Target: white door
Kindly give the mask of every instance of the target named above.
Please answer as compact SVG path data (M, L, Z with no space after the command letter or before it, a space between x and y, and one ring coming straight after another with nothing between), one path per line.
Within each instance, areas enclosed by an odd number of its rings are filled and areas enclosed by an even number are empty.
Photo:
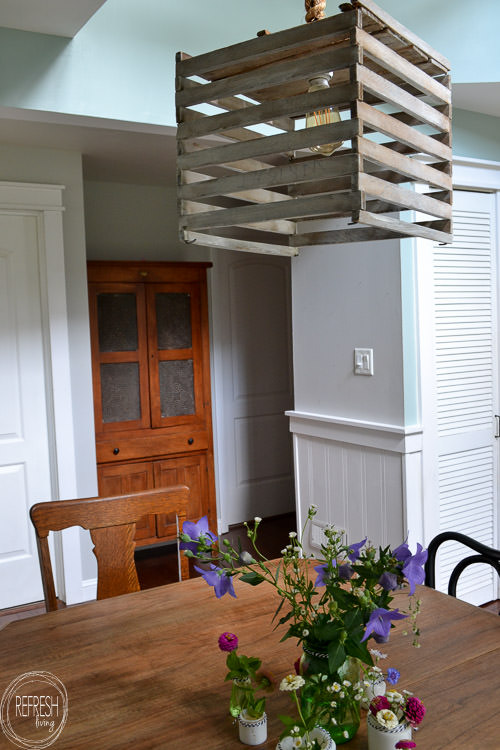
M0 213L0 507L0 609L43 599L36 544L28 511L33 502L51 497L51 486L44 367L44 356L38 250L38 227L36 214Z
M497 405L496 237L495 200L493 194L456 190L454 194L453 219L454 239L452 245L422 248L421 252L431 252L427 282L432 290L429 300L432 311L432 330L424 331L423 347L428 347L433 338L433 379L430 402L424 410L424 434L433 433L424 450L424 467L433 465L433 481L429 484L425 515L426 541L440 531L453 530L468 535L489 546L496 544L497 488L497 450L494 417ZM479 565L469 568L460 578L457 595L471 603L480 604L496 598L495 576L488 566ZM445 592L451 570L466 549L461 545L446 542L438 558L437 586Z
M263 518L295 510L293 475L292 442L285 410L293 408L293 386L291 338L290 260L286 258L220 250L215 258L212 288L213 337L215 368L213 380L216 388L215 414L218 472L218 488L221 527L251 519L257 515Z

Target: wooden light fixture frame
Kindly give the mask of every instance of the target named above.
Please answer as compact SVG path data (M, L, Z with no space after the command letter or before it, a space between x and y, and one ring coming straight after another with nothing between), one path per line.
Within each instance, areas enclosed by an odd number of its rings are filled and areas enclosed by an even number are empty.
M442 243L452 242L451 111L450 65L445 58L369 0L356 0L341 6L341 13L314 23L270 34L194 57L178 52L176 71L176 103L178 126L178 164L179 226L181 239L189 243L255 252L295 256L300 248L317 245L418 236ZM306 111L333 106L340 110L343 121L304 129L302 120ZM311 77L332 70L333 79L329 89L307 93ZM310 145L343 141L344 146L327 157L310 153ZM401 218L400 211L419 212L420 217ZM414 184L423 183L425 192L415 193Z

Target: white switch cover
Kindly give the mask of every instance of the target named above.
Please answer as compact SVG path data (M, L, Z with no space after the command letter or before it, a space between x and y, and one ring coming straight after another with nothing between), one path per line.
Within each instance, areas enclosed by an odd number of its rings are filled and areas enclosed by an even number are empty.
M354 374L359 375L374 375L373 362L373 349L369 348L354 348Z

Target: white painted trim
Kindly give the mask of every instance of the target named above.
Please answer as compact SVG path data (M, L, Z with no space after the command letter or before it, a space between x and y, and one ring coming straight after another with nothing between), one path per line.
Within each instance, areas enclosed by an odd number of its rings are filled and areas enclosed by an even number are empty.
M72 401L64 258L63 223L62 224L64 186L57 185L11 182L0 182L0 203L8 212L19 213L35 212L37 216L42 322L44 340L47 411L51 468L52 499L76 497L77 487L74 439L73 405ZM69 580L82 580L79 529L71 529L55 536L54 543L55 571L58 595L68 603L81 601L80 585L70 585Z
M377 423L348 418L294 411L287 411L286 415L290 418L290 431L296 435L303 435L341 442L403 454L418 452L422 450L422 429L420 425L408 426Z
M2 208L18 210L24 211L29 210L44 211L55 210L59 212L64 210L62 195L65 188L61 185L39 184L28 184L24 183L0 181L0 202Z
M429 241L417 238L418 284L418 312L420 340L426 342L420 346L421 358L421 383L422 421L425 427L422 473L422 502L419 515L414 507L416 523L421 522L424 543L428 543L439 530L439 520L436 516L436 494L438 466L436 443L430 436L436 434L435 413L431 406L435 400L433 374L435 366L434 322L432 312L432 303L425 280L431 277L429 267L431 255ZM496 238L497 336L500 335L500 280L499 276L500 240L500 162L457 156L453 156L453 187L495 193ZM500 538L500 511L498 507L500 495L499 449L500 445L499 439L495 456L495 470L497 482L497 506L494 510L495 515L494 528L496 535L494 544L498 549ZM499 380L499 393L496 394L497 404L500 404L500 377ZM500 596L500 579L498 583L497 596Z

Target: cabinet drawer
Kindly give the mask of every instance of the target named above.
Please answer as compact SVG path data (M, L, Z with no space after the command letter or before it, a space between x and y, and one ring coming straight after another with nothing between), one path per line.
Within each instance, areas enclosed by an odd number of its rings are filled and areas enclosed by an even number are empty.
M162 435L132 438L121 437L114 440L108 440L97 443L96 447L98 463L116 462L138 458L159 456L168 454L187 453L194 451L206 450L208 446L208 432L186 432L181 435L169 436Z

